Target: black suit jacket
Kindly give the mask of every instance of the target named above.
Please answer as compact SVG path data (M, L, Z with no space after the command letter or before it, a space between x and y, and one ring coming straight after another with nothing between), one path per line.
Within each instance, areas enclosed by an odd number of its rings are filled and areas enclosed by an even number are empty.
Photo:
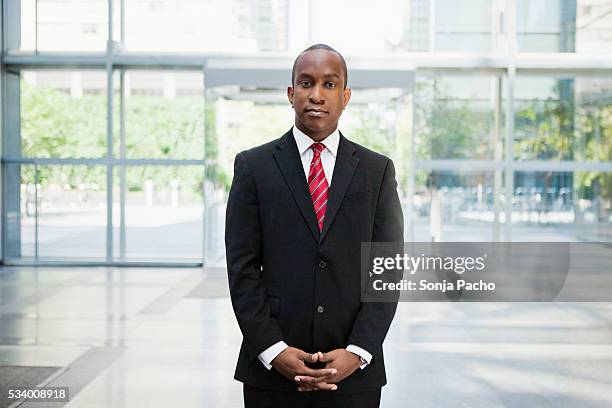
M276 390L296 390L296 384L274 370L267 370L257 357L260 353L281 340L307 352L328 351L354 344L373 354L372 362L338 384L338 393L353 393L378 389L386 383L382 344L394 316L397 304L393 302L361 303L360 242L403 242L403 217L397 191L394 166L390 159L348 140L341 133L330 189L323 229L320 233L297 146L291 130L281 138L238 154L235 159L234 176L227 205L225 238L228 275L232 303L243 337L234 379L258 388Z

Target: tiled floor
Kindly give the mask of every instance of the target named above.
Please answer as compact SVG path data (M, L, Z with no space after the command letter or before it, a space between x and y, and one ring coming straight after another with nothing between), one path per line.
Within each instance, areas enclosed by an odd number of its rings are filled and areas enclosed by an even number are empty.
M0 365L55 366L67 368L48 385L71 386L70 402L44 406L89 407L242 407L241 385L231 378L241 337L228 298L220 294L204 298L187 296L203 281L219 288L217 279L224 279L223 270L204 272L198 269L97 268L0 268ZM389 383L383 390L382 407L612 407L612 303L402 303L399 308L385 346ZM41 407L35 403L24 403L19 407Z

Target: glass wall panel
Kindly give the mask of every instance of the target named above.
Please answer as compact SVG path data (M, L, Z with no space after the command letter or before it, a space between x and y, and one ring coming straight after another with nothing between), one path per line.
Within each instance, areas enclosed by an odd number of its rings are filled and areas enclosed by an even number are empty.
M405 199L407 193L406 189L409 175L410 142L412 133L413 107L411 91L397 88L379 88L377 89L354 89L350 101L339 122L339 129L347 138L393 159L401 198Z
M577 0L516 0L517 47L519 52L573 52L575 47L576 1Z
M487 52L492 51L491 43L492 39L491 35L493 18L492 10L493 4L496 0L464 0L459 3L452 0L439 0L435 1L436 21L435 51L446 52Z
M412 9L416 7L413 1L406 2L391 0L385 0L374 2L363 0L341 0L332 2L323 0L315 0L311 2L311 9L303 10L312 16L310 23L311 27L304 27L305 38L299 44L295 51L303 49L310 43L327 43L345 53L361 53L390 51L396 49L404 49L409 43L407 32L411 29L406 20L410 18ZM419 31L427 32L430 26L429 21L419 27ZM338 16L342 16L342 29L338 29ZM303 16L294 15L294 20L303 19ZM428 8L428 0L422 5ZM427 48L428 42L421 46ZM411 45L418 47L419 43ZM308 34L312 37L309 41Z
M500 216L500 211L496 212L494 198L494 172L475 172L423 170L417 170L415 177L415 194L413 198L413 218L414 241L427 242L431 241L442 242L464 241L468 242L489 241L494 240L494 229L496 218Z
M288 32L287 13L288 1L253 2L248 0L227 1L223 0L198 1L194 0L125 0L125 16L126 49L136 51L167 52L244 52L267 51L285 51L287 47Z
M39 257L44 258L78 258L83 259L104 258L106 254L106 231L107 217L106 194L106 166L68 165L39 166L39 181L40 185L39 198L38 223Z
M576 77L575 82L575 129L574 133L576 139L574 143L576 147L575 160L581 161L612 162L612 79L608 78Z
M576 171L578 172L516 172L513 202L513 225L512 236L514 241L612 241L612 173Z
M612 161L612 81L608 79L583 77L571 78L533 77L519 76L516 80L514 154L516 160L573 160L601 162L599 161Z
M106 74L102 71L22 71L20 103L21 115L21 157L58 158L98 158L106 155Z
M125 76L125 124L126 146L126 158L167 159L203 159L204 145L204 107L203 78L202 73L178 71L126 71ZM115 117L115 155L119 158L120 146L120 138L118 133L120 117L118 113L119 103L117 99ZM118 82L118 75L114 76Z
M612 53L612 3L603 1L583 0L516 0L517 30L517 43L519 52L569 52L598 54L603 53Z
M299 51L311 43L323 42L328 43L345 53L373 53L404 51L485 52L492 51L491 40L493 15L491 11L496 0L466 0L459 3L449 0L412 0L408 1L386 0L375 2L360 0L341 0L332 2L321 0L311 1L311 8L290 3L290 23L292 51ZM336 19L340 14L343 18L343 29L338 31ZM303 21L305 15L313 16L309 26Z
M286 0L263 2L247 0L226 1L220 0L202 2L193 0L125 0L125 45L127 50L154 52L297 52L312 43L321 42L329 43L346 53L361 52L426 51L459 52L490 52L496 49L492 37L499 0L466 0L459 3L449 0L383 0L375 3L363 0L292 2ZM609 2L588 0L515 0L518 52L549 52L612 53L612 6ZM108 0L18 0L21 4L20 50L104 51L108 34ZM120 2L115 1L114 40L120 40ZM343 29L337 31L335 17L343 16Z
M612 3L605 1L583 0L577 0L576 23L576 42L575 51L578 53L590 53L594 54L607 53L612 53Z
M575 221L576 239L583 241L591 241L612 242L612 172L593 172L577 171L574 175L574 201Z
M6 205L5 209L7 222L6 227L7 232L6 236L7 240L5 244L6 253L5 254L6 258L19 258L23 257L28 258L34 257L36 251L35 246L37 199L34 165L27 165L9 164L4 167L4 184L5 193L11 193L11 199L6 201ZM38 185L38 191L40 194L40 185ZM38 201L40 204L40 196Z
M405 212L412 205L414 240L488 240L503 237L506 226L515 240L612 240L610 233L610 173L581 171L580 163L612 163L612 79L565 71L544 76L524 75L519 66L515 83L514 130L510 170L521 168L523 161L568 162L573 172L514 171L512 197L506 200L503 183L506 87L498 75L449 69L457 72L418 70L415 95L403 89L353 89L352 99L340 122L340 130L350 139L393 158ZM225 86L204 91L202 71L126 70L121 82L120 66L114 71L113 159L135 159L133 163L113 163L113 260L207 261L207 265L224 265L224 221L226 200L233 173L233 159L238 152L280 137L292 126L295 116L287 101L285 89ZM467 0L459 3L448 0L386 0L376 3L363 0L261 1L125 0L125 44L119 49L144 53L173 52L192 54L206 52L263 54L273 52L294 54L313 42L326 42L350 57L409 51L482 53L505 51L508 3L501 0ZM10 118L12 100L4 101L9 133L4 145L3 183L7 258L42 259L106 259L106 167L87 160L107 156L107 78L104 70L81 68L32 68L28 66L17 83L6 77L7 96L14 85L19 87L19 113ZM612 6L610 2L590 0L512 0L516 6L518 52L553 52L607 54L612 53ZM8 43L20 42L20 50L59 51L64 57L72 51L104 51L108 33L108 0L18 0L21 18L7 21ZM84 159L77 164L14 164L21 158ZM140 159L202 160L202 165L143 165ZM114 0L113 40L121 40L120 1ZM472 161L498 161L499 171L470 169ZM505 224L505 201L512 210L512 223ZM461 63L475 59L466 53ZM342 16L342 30L338 29L338 16ZM90 63L85 56L76 65ZM408 194L414 180L414 197ZM5 12L15 4L5 2ZM409 161L414 150L416 163Z
M160 261L201 261L203 254L203 168L199 166L163 166L117 166L114 171L113 209L114 255L116 260ZM125 185L125 208L121 208L121 186ZM122 218L125 234L121 232Z
M10 186L19 179L19 202L13 197L9 202L8 216L11 221L8 226L9 239L7 258L40 259L102 260L106 254L106 166L70 165L10 165L6 167Z
M435 39L435 51L442 52L468 52L472 53L485 52L489 52L491 48L491 33L475 33L437 32Z
M25 51L32 51L36 49L36 0L21 0L20 7L20 25L19 29L20 35L20 40L19 49Z
M220 87L209 90L210 94L207 100L210 101L213 118L210 131L213 139L206 147L217 153L213 160L217 167L216 172L218 178L224 181L225 188L228 192L233 174L233 166L235 155L241 151L278 138L290 129L293 123L294 113L287 99L286 94L279 90L266 90L242 89L231 87Z
M438 159L477 159L490 160L494 159L495 149L497 139L495 114L496 110L496 86L497 78L493 76L431 76L419 75L417 79L415 103L415 142L416 156L417 160Z
M21 50L32 50L36 48L40 51L104 51L106 47L106 42L108 35L108 0L21 0Z
M394 29L395 34L389 39L391 51L403 51L424 52L433 50L435 37L434 32L435 9L431 0L412 0L408 1L395 1L392 7L395 12L392 16L394 23L400 29Z

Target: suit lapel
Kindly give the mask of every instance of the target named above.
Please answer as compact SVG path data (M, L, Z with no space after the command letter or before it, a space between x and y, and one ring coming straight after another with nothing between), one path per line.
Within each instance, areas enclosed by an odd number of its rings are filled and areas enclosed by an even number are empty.
M304 171L296 143L291 130L289 130L280 140L273 155L289 187L293 197L301 212L305 221L309 228L315 240L319 242L320 234L312 201L310 196Z
M359 159L355 154L354 146L340 133L340 138L331 186L329 190L328 201L322 230L319 239L319 243L321 243L329 230L338 211L358 164Z

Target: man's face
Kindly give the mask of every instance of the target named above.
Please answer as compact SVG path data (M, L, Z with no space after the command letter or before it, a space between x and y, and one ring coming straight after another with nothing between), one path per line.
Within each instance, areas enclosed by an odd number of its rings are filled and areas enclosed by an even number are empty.
M344 89L344 78L342 62L339 56L333 52L322 49L315 49L302 54L299 58L295 68L295 76L293 87L288 87L288 97L295 111L295 126L314 140L319 141L331 134L337 127L338 122L344 108L349 102L351 92L349 88Z

